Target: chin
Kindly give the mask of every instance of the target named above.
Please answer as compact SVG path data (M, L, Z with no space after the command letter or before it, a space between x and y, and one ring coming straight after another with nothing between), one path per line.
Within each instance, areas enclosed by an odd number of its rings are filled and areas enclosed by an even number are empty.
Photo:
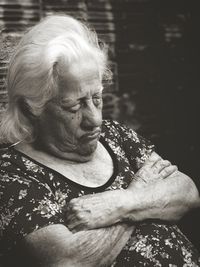
M77 152L82 156L88 156L92 155L95 151L97 147L97 139L94 143L94 140L92 143L88 144L84 144L80 146Z

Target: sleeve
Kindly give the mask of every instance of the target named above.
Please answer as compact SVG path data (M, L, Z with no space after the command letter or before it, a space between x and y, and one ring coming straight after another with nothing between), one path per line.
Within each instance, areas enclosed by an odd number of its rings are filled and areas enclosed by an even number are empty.
M135 172L136 171L143 165L146 160L155 149L155 146L148 140L138 134L132 129L124 125L117 122L112 122L114 123L117 130L119 132L121 145L123 148L130 163L133 167Z
M51 224L62 223L61 212L59 205L56 201L54 195L48 187L40 183L34 178L21 177L15 174L9 176L7 175L0 175L0 193L1 191L0 200L0 247L4 249L1 250L8 250L26 235L38 229Z

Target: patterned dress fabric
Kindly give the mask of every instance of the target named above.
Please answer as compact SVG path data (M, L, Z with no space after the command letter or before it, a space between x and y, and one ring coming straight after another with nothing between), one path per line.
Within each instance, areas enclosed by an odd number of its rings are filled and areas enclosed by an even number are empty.
M93 188L80 185L70 180L66 177L34 160L11 146L1 150L0 155L0 263L6 261L11 255L18 243L23 237L32 232L48 225L60 223L65 224L63 211L65 204L72 199L83 195L101 192L107 190L126 189L133 179L136 172L154 149L154 146L149 142L138 135L132 130L114 121L104 121L102 127L102 132L100 141L108 151L113 161L114 167L114 171L111 177L104 185ZM148 221L136 224L136 230L132 235L126 245L113 263L111 267L140 266L167 266L171 267L182 266L200 266L200 257L197 251L176 225L153 221Z

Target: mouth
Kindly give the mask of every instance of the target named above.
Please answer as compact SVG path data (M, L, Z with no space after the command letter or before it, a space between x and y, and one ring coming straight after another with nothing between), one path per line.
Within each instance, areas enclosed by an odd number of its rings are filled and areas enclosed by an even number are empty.
M95 130L97 131L89 132L87 133L82 136L83 140L88 140L86 141L91 140L98 139L100 135L101 131L99 130Z

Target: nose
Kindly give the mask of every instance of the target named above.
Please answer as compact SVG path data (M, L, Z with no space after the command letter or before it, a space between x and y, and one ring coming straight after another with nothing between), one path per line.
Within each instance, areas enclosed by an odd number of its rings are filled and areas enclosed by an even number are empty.
M102 110L101 108L97 108L93 103L88 103L86 107L84 108L83 113L82 121L81 126L83 130L91 131L96 129L94 128L96 128L100 127L102 123Z

